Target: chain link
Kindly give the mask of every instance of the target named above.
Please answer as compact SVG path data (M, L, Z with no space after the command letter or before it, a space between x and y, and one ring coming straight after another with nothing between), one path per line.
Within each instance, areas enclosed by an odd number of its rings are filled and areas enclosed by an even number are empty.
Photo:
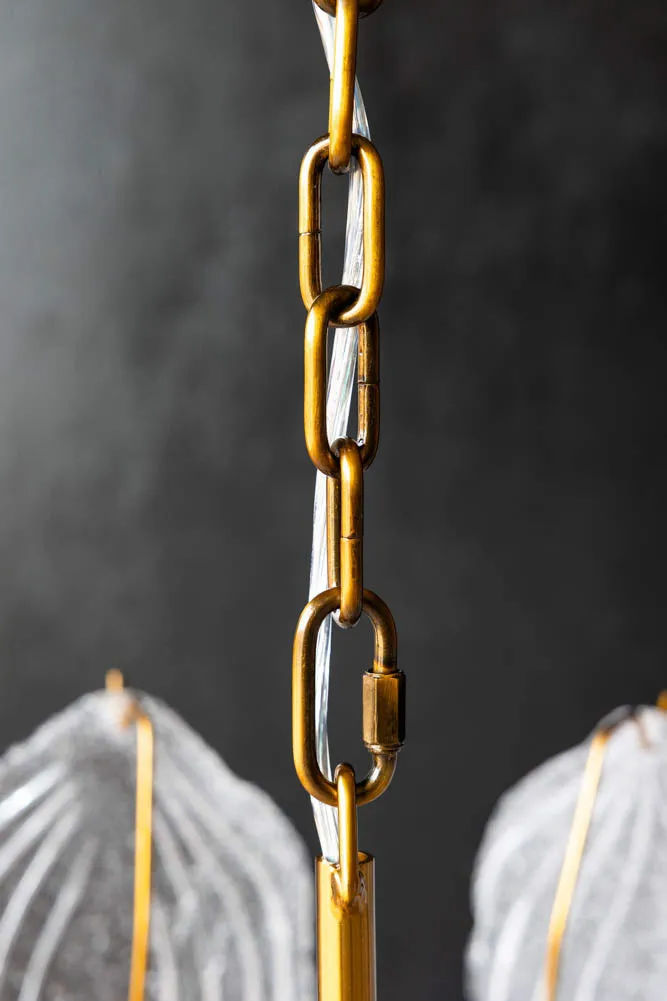
M304 375L304 424L307 450L313 464L327 476L339 476L339 458L332 449L328 440L326 409L327 383L327 337L332 318L357 295L357 290L349 286L337 285L325 290L316 299L309 310L305 329ZM376 313L369 320L361 324L358 333L358 439L361 445L361 456L364 469L368 468L376 455L379 441L379 326Z
M351 151L361 169L363 184L363 272L361 288L357 290L354 300L329 317L329 324L350 327L366 321L375 313L381 297L385 273L384 218L385 190L383 165L378 152L370 140L355 134L350 134ZM321 260L321 186L323 170L329 160L330 138L327 134L314 142L302 161L299 185L299 273L302 298L307 310L311 308L323 291Z
M357 37L359 13L359 0L338 0L336 8L336 25L333 66L331 80L329 118L329 164L334 173L343 173L348 171L352 152L352 129L356 72Z

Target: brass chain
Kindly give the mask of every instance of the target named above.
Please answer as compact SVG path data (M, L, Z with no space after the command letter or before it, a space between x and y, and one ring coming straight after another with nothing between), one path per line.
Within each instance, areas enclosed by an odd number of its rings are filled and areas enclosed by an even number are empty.
M385 188L382 162L373 142L353 132L358 18L375 10L382 0L316 0L321 8L336 17L328 134L313 142L302 162L299 185L299 272L301 293L306 308L304 418L307 451L316 468L327 477L327 555L329 588L309 600L298 622L293 651L293 751L297 775L309 795L339 810L340 860L329 881L318 876L318 884L334 887L334 897L319 909L320 1000L372 1001L374 997L374 949L371 920L363 909L370 906L373 858L357 851L356 808L379 797L390 784L404 738L405 678L396 665L396 628L388 605L363 585L363 509L364 473L375 459L379 437L379 327L377 313L385 272L384 227ZM333 782L323 772L317 758L315 665L318 633L327 616L336 613L343 628L354 626L364 613L370 620L375 634L374 666L363 677L363 738L372 758L367 775L358 782L350 765L339 764ZM323 288L321 261L321 190L325 164L338 174L348 172L352 157L359 164L363 185L363 270L360 288L340 284ZM358 327L357 374L357 438L344 437L330 444L327 431L328 332L331 327ZM330 935L339 945L325 939L333 913L350 924L344 934L335 922ZM342 946L358 933L364 945Z

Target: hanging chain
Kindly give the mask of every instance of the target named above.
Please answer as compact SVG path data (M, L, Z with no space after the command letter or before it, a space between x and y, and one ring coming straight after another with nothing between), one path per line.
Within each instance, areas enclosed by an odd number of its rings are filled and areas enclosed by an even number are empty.
M375 997L373 858L357 850L357 808L379 797L390 784L404 737L405 679L396 662L396 627L388 606L363 584L363 510L364 474L375 458L379 437L379 328L377 312L384 281L384 176L381 158L371 141L353 132L358 18L375 10L382 0L315 0L322 9L336 17L328 134L314 142L302 161L299 185L299 270L301 293L306 308L304 414L306 446L311 461L327 478L327 540L328 588L309 600L298 621L293 654L293 751L297 775L309 795L338 810L341 850L338 865L318 859L318 949L320 1001L372 1001ZM333 782L323 772L317 757L315 668L318 632L328 615L335 615L342 628L353 627L364 614L370 619L376 639L373 666L363 677L363 739L372 759L367 775L358 781L350 764L339 764ZM353 157L359 166L363 184L363 272L359 288L341 284L323 288L321 258L321 208L322 176L326 164L337 174L348 173ZM330 442L327 431L328 332L331 327L358 328L357 373L358 384L357 435Z

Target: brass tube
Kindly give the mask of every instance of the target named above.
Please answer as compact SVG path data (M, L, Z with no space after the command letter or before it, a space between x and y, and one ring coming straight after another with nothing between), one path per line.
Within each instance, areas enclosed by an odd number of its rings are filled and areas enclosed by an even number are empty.
M358 852L360 890L354 902L347 906L342 902L339 890L339 868L321 857L316 860L317 904L318 1001L376 1001L375 901L374 896L374 858L366 853Z

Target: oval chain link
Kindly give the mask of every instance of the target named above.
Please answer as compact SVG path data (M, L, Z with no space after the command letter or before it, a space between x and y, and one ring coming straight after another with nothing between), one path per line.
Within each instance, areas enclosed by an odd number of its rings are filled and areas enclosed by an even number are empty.
M341 308L340 313L331 316L330 323L340 326L354 326L369 320L378 307L384 283L385 259L384 204L385 200L384 173L381 159L374 145L364 137L354 134L351 138L352 154L360 165L363 183L363 272L361 288L357 290L353 301ZM299 186L299 270L301 293L304 304L309 311L323 290L321 259L321 199L322 173L329 159L330 138L327 134L314 142L302 161Z
M339 476L339 458L329 445L326 411L327 383L327 334L333 318L345 304L350 301L356 290L349 286L333 286L320 294L309 310L306 323L304 359L304 425L307 450L313 464L327 476ZM369 320L360 325L358 335L358 438L361 448L361 456L364 469L368 468L377 453L379 438L379 367L378 358L379 326L376 313Z

